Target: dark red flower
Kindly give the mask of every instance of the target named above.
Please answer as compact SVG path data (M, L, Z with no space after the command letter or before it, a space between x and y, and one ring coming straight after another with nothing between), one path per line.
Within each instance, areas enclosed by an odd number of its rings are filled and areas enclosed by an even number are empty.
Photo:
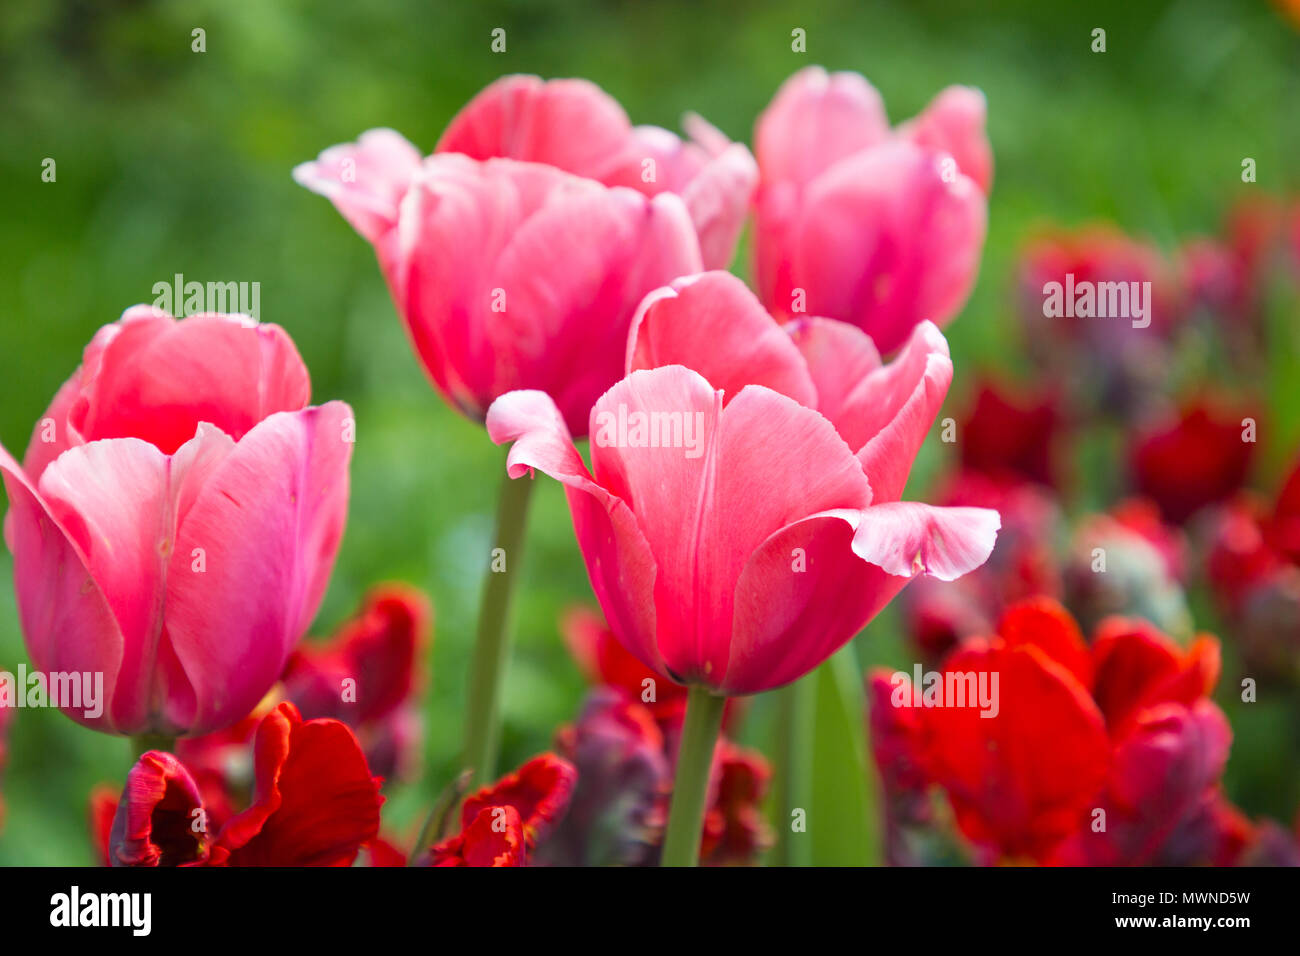
M1056 485L1054 446L1061 417L1056 396L1051 393L1016 392L998 387L991 381L984 381L978 386L973 403L957 432L962 466L995 478L1034 482L1050 486Z
M343 624L329 642L314 644L306 641L293 653L283 673L284 696L296 704L306 719L329 717L345 722L357 732L372 768L381 775L409 776L411 758L419 748L419 717L410 702L417 686L417 663L430 641L432 629L432 607L425 593L406 585L390 584L373 589L366 597L358 614Z
M429 866L503 867L527 865L527 839L519 812L515 807L508 805L482 807L461 833L448 839L431 850Z
M216 831L194 777L174 755L156 751L145 753L131 770L113 822L109 854L112 865L350 866L361 846L376 839L379 822L379 778L372 778L356 738L344 723L326 718L304 722L294 706L286 702L275 707L259 725L254 744L254 785L252 806L229 819Z
M1220 672L1220 655L1218 642L1210 636L1199 636L1185 651L1147 621L1140 619L1110 618L1095 631L1092 652L1096 668L1093 695L1106 718L1109 731L1114 739L1123 736L1142 709L1169 702L1188 705L1206 696L1216 683Z
M1217 783L1226 763L1232 733L1221 711L1208 700L1198 700L1190 706L1168 703L1145 709L1136 716L1116 746L1111 773L1089 821L1058 848L1053 862L1070 865L1183 865L1212 862L1220 847Z
M1243 417L1200 401L1186 407L1177 418L1158 421L1139 432L1129 449L1129 465L1137 491L1155 501L1166 519L1180 525L1203 507L1228 499L1244 484L1252 464L1255 442L1243 440Z
M567 811L577 780L577 772L573 765L554 754L548 753L534 758L512 773L467 798L462 807L460 831L429 850L427 864L434 866L521 866L527 864L529 854Z
M150 751L140 757L129 773L111 828L109 858L111 866L192 866L207 863L211 853L211 844L198 786L183 765L170 753Z
M719 741L714 761L711 802L705 816L699 862L712 866L753 864L764 850L771 845L772 836L760 808L771 779L771 770L765 758L755 751L739 747L724 738Z
M1292 564L1300 564L1300 459L1298 459L1283 485L1267 528L1267 536L1270 546L1280 555Z

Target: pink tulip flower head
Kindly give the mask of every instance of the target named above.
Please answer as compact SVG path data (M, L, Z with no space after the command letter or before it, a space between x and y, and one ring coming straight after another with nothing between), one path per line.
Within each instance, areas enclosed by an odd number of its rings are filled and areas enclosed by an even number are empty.
M97 730L126 734L197 734L220 729L245 716L272 686L323 596L345 523L354 425L350 408L339 401L308 408L310 380L299 354L283 329L239 316L203 314L179 321L152 307L136 306L95 335L76 370L38 423L22 464L0 447L0 468L11 506L5 524L23 633L33 662L41 671L103 674L100 714L77 705L63 708L73 719Z
M577 535L597 597L615 633L641 662L680 683L704 685L716 693L736 696L774 688L799 678L843 645L918 572L952 580L986 561L1000 527L997 512L976 508L939 508L900 499L911 464L950 384L952 368L944 338L930 322L918 325L896 360L885 366L867 335L851 325L821 318L780 326L740 281L726 272L683 278L645 298L635 318L627 352L627 375L597 401L590 414L591 469L580 456L554 403L539 391L519 391L496 400L486 420L494 442L514 441L507 463L512 478L537 468L564 483Z
M437 145L436 152L459 152L477 159L501 157L544 163L611 186L625 185L650 197L666 191L682 197L699 237L705 269L724 268L729 265L758 180L757 164L744 143L734 143L696 114L688 114L683 124L690 138L686 140L659 126L632 126L620 104L591 81L576 79L543 80L531 75L509 75L487 86L454 118Z
M923 320L945 325L963 306L974 285L986 231L986 194L992 178L992 155L984 130L985 101L980 91L962 87L947 88L916 118L891 131L880 94L856 73L827 74L821 67L808 67L787 79L756 125L756 149L761 181L756 199L755 268L757 288L766 306L779 316L822 315L852 323L870 334L881 354L893 353Z
M347 220L372 244L421 363L446 399L470 418L480 420L494 397L527 387L550 393L574 433L583 432L592 402L620 377L628 327L636 306L648 291L702 267L701 250L734 243L730 209L736 205L735 231L744 215L752 181L739 199L719 181L744 178L733 166L737 152L702 133L721 153L715 160L704 147L679 143L669 149L657 134L633 132L616 103L588 83L513 77L488 88L453 121L433 155L422 160L417 149L392 130L370 130L355 144L332 147L293 173L301 184L330 198ZM644 183L630 172L646 151L638 137L652 139L664 152L655 156L656 179ZM616 144L617 116L626 128Z

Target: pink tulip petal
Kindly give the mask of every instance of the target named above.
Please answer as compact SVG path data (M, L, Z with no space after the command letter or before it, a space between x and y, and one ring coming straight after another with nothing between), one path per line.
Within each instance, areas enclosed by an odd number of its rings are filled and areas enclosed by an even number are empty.
M860 559L852 549L857 512L819 514L788 525L769 537L748 559L735 590L735 626L730 659L720 688L729 695L751 694L779 687L804 675L853 638L908 582Z
M593 83L578 79L559 79L548 81L529 75L510 75L495 81L473 98L449 124L434 151L461 153L478 160L500 157L546 164L598 181L619 161L632 127L620 104Z
M891 134L883 102L878 92L859 74L848 72L829 74L820 67L807 67L785 81L757 123L755 135L756 152L764 183L785 181L798 186L806 184L841 159L886 141Z
M696 372L676 366L632 373L607 393L593 409L593 465L600 484L635 504L635 514L658 565L656 600L660 651L674 679L716 684L727 667L736 583L750 554L774 531L809 514L837 508L860 509L870 501L870 489L859 466L829 423L817 413L763 386L748 386L721 412L721 399ZM689 458L685 448L607 446L601 417L675 411L694 415L694 435L703 437Z
M625 502L594 481L578 453L562 416L549 396L539 391L514 391L494 401L485 420L489 435L496 444L514 441L507 460L508 475L517 480L534 467L564 484L577 536L593 587L612 629L635 656L647 666L663 674L666 668L657 648L654 591L656 564L636 519Z
M951 581L981 566L992 552L1000 525L999 513L988 509L965 507L936 507L920 503L895 501L872 506L863 512L853 542L853 550L861 557L891 574L907 577L923 572L944 581Z
M15 557L13 571L19 614L26 644L35 666L44 671L87 671L103 673L106 692L114 687L122 664L123 636L111 607L89 569L89 563L72 536L65 531L12 456L0 446L0 469L11 505L5 523L6 542ZM104 714L98 720L86 718L82 709L67 712L74 720L99 729L114 730L111 705L105 700Z
M81 388L82 372L79 368L59 389L46 412L36 423L24 457L22 467L33 482L38 482L45 468L65 450L81 440L69 426L69 416L79 397Z
M684 207L676 196L666 195L649 200L629 190L610 189L541 165L499 159L477 164L461 156L445 155L430 159L403 212L399 261L392 276L417 350L438 386L467 414L479 418L493 397L516 388L542 388L555 398L573 432L583 432L592 402L620 374L628 327L637 304L647 292L681 274L699 271L698 243Z
M698 243L685 208L677 197L666 193L649 200L629 190L600 190L558 197L521 225L498 261L495 273L509 305L487 327L498 369L493 390L496 394L517 386L542 389L554 398L572 432L581 432L593 402L621 373L629 326L637 305L647 292L683 274L700 270Z
M250 711L278 676L291 649L310 623L323 594L342 534L348 497L348 465L352 450L352 412L346 404L334 401L323 406L274 414L253 428L207 475L184 516L169 570L166 642L175 664L189 679L196 692L184 724L195 734L213 730Z
M899 127L898 134L923 147L949 154L954 158L960 171L972 179L986 195L990 191L993 175L993 154L985 129L987 106L986 98L979 89L965 86L950 86L941 91L919 116Z
M788 334L776 323L740 279L729 273L716 271L680 279L646 297L637 312L628 341L627 371L680 364L699 372L730 401L748 384L764 385L812 408L817 400L805 362Z
M901 498L913 462L946 396L953 373L947 342L935 326L925 321L913 331L905 347L893 361L875 371L844 399L837 424L849 445L855 448L876 493L877 503Z
M282 328L212 313L199 314L178 322L163 313L139 307L123 316L116 335L96 338L97 352L88 351L82 379L82 397L70 419L83 440L124 437L142 438L169 455L192 437L199 422L212 422L236 440L267 415L277 411L301 409L310 397L308 372L292 342Z
M852 448L862 445L848 437L863 429L857 419L864 396L858 387L881 366L881 359L870 337L855 326L834 320L813 317L794 320L786 325L786 329L803 358L815 389L817 410L833 423Z
M303 163L293 169L293 177L300 185L330 199L348 222L369 242L380 244L388 232L396 225L400 203L421 162L420 151L392 129L375 129L362 134L357 143L333 146L321 153L317 160Z
M510 308L509 296L500 304L501 285L494 266L514 234L543 205L553 190L588 192L600 189L597 184L571 177L553 167L502 160L479 163L457 154L430 156L404 200L394 258L384 266L395 300L423 367L446 398L471 418L481 418L494 388L495 362L488 326L502 315L491 308Z
M845 158L812 182L797 205L772 221L773 201L759 203L758 257L766 272L761 287L773 310L790 310L795 288L806 291L806 312L851 322L871 335L881 354L889 354L904 342L914 326L927 319L943 325L962 307L975 282L986 229L986 199L971 179L956 171L947 182L942 156L900 140Z
M748 213L758 182L758 167L747 147L740 143L733 143L725 151L708 161L681 192L699 238L703 266L707 269L725 269L730 265L740 233Z

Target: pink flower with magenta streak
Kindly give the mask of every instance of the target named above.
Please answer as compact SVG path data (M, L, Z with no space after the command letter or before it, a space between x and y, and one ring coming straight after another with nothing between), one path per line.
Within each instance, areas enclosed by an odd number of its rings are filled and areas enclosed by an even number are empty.
M136 306L97 333L85 351L82 365L60 390L36 428L22 465L0 447L0 467L10 503L4 534L15 559L14 576L22 628L32 661L43 671L103 672L106 701L99 717L68 707L68 716L94 729L123 734L198 734L219 729L244 717L275 682L323 596L345 524L354 425L350 408L340 401L309 408L310 382L299 354L283 329L237 316L202 314L180 321L152 307Z

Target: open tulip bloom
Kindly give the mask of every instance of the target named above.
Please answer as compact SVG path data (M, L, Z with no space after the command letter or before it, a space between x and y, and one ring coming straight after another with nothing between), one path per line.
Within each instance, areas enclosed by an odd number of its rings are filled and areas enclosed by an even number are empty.
M997 512L975 508L944 508L899 500L915 457L945 395L953 373L946 342L932 323L919 324L894 362L884 365L869 337L852 325L814 317L779 325L737 278L715 271L680 280L649 295L637 311L626 355L626 377L601 396L590 411L591 468L586 467L556 402L542 391L517 391L495 401L486 417L490 436L499 443L512 441L507 472L515 479L537 468L565 484L576 533L596 595L614 631L636 657L660 674L691 687L664 861L693 862L698 844L704 785L725 697L771 690L801 677L846 643L917 573L951 581L985 562L1000 526Z
M248 714L276 680L320 604L343 532L349 493L348 471L355 429L350 408L340 401L309 408L309 376L291 340L279 326L257 324L246 317L202 313L180 321L158 310L140 305L100 330L86 349L82 365L60 390L36 428L22 465L0 447L0 466L10 503L4 534L11 550L20 619L30 656L40 671L102 674L105 700L100 715L65 706L68 716L94 729L127 735L173 737L222 729Z

